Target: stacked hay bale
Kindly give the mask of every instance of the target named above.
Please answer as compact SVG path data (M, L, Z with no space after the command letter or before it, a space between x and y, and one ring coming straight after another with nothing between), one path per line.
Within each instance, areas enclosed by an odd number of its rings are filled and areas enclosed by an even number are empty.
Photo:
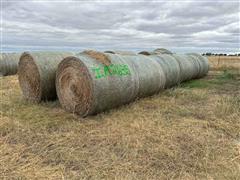
M19 53L1 53L0 56L0 76L6 76L13 75L17 74L18 68L18 63L20 55Z
M164 52L157 51L148 53L148 55L143 55L144 53L137 55L125 55L109 53L102 53L98 52L92 53L82 53L75 56L65 58L59 65L56 74L56 88L60 103L66 110L80 115L84 117L93 114L128 103L138 98L152 95L159 92L163 89L180 83L180 82L195 78L201 77L207 73L208 69L207 59L195 54L183 55L177 55L164 50Z
M41 101L42 100L51 100L56 99L55 79L55 75L57 67L60 62L63 58L68 56L73 55L73 53L67 52L34 52L32 53L26 52L21 55L19 63L19 80L20 86L22 90L24 98L29 101L37 103Z

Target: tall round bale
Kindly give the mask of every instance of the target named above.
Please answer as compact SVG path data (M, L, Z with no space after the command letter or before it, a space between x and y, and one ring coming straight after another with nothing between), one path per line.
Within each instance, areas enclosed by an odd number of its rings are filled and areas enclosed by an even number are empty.
M56 70L58 65L62 59L68 56L73 55L73 53L67 52L34 52L30 53L25 51L20 57L19 66L19 76L18 76L21 89L22 89L23 95L25 99L31 102L39 103L42 100L51 100L56 99L56 91L55 84Z
M156 62L157 57L149 57L142 55L123 55L108 53L103 54L98 56L94 55L94 56L84 53L65 58L59 65L56 74L56 87L59 100L62 106L68 111L76 113L83 117L122 105L130 102L139 97L143 97L155 94L164 88L165 82L166 81L164 73L160 64ZM104 64L102 60L99 57L108 59L110 63L109 65Z
M1 53L0 58L0 74L3 76L13 75L17 74L18 68L18 64L20 56L20 54L18 53Z

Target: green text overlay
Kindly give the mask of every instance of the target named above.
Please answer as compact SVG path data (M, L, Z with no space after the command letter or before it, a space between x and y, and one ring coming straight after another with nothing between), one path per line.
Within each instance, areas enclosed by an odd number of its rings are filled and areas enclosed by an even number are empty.
M122 64L113 64L108 66L92 67L92 70L95 74L95 78L98 79L109 76L123 76L130 75L130 71L128 65Z

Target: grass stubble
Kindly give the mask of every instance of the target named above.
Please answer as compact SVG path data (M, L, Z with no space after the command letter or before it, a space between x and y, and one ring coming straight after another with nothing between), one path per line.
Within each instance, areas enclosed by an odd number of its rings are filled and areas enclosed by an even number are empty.
M223 70L227 68L228 69L236 69L240 70L240 56L208 56L209 63L211 67L211 69L218 70Z
M1 101L0 140L0 179L9 179L13 178L28 179L161 179L240 179L240 74L235 71L222 71L220 72L210 72L206 78L187 82L177 87L167 90L151 97L140 99L130 104L93 116L82 119L75 115L64 111L57 102L46 102L39 104L33 104L23 101L16 76L0 78L0 90L2 95Z

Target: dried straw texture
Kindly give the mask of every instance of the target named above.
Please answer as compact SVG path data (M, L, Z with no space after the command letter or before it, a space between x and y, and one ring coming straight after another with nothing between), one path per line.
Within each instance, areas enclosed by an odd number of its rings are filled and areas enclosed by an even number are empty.
M137 54L148 55L156 55L156 53L148 51L142 51Z
M158 48L153 51L153 52L157 54L174 54L172 52L166 49L162 48Z
M59 64L56 75L56 86L57 92L61 105L68 111L76 113L83 117L90 115L128 103L138 98L152 95L159 92L163 89L178 84L183 81L189 80L195 78L201 77L206 74L208 70L208 66L205 67L206 59L197 54L185 55L169 54L147 55L121 55L109 53L105 53L104 56L107 56L112 65L107 66L97 59L97 56L90 56L86 54L79 54L74 57L67 57ZM129 71L128 73L122 72L117 74L112 72L111 68L119 65L123 65L127 67Z
M174 54L172 52L166 49L162 48L158 48L153 51L142 51L137 54L150 55L166 54L170 54L168 55Z
M20 56L20 54L18 53L1 53L0 60L0 75L3 76L13 75L17 74L18 68L18 63Z
M24 98L29 101L32 102L38 103L43 100L53 100L57 98L56 93L55 82L56 70L58 65L63 58L68 56L73 55L73 53L67 52L36 52L32 53L26 52L21 55L19 63L19 80L20 86L22 90Z
M110 65L111 63L111 61L108 57L108 56L101 52L96 51L92 50L86 50L82 52L79 54L84 54L96 60L105 65Z
M137 56L127 55L110 54L106 54L111 61L111 66L105 66L100 61L83 54L79 54L75 57L67 57L59 64L56 75L56 87L59 100L62 106L68 111L76 113L84 117L93 114L128 103L139 97L143 97L152 95L162 90L164 87L166 80L164 73L160 64L156 61L156 57L151 57L140 55ZM128 67L129 72L123 71L118 71L118 74L110 75L111 72L106 69L111 67L123 66ZM106 74L100 78L96 76L96 72L92 69L93 67L102 72ZM116 68L114 72L117 72Z
M126 51L112 50L114 51L108 50L110 51L105 51L105 53L109 53L123 55L135 55L137 54L131 51Z
M220 70L235 69L240 70L240 56L205 56L209 61L210 70Z

